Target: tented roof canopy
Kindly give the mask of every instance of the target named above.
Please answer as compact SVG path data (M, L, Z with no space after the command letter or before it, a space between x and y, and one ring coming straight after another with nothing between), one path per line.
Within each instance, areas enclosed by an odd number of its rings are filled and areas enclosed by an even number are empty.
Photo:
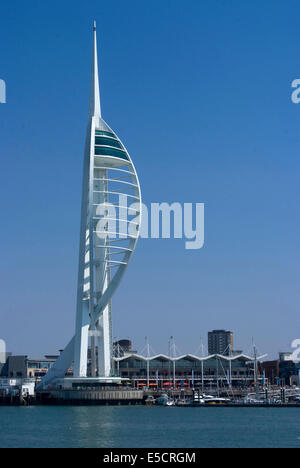
M249 356L245 354L241 354L233 356L226 356L218 354L210 355L202 357L190 354L187 354L175 357L171 357L164 354L160 354L148 357L143 356L135 353L130 353L122 357L114 358L115 362L118 362L130 359L142 360L146 362L149 361L158 360L175 362L181 360L185 359L191 361L206 361L212 359L217 359L228 361L242 360L247 361L254 361L254 357ZM259 360L265 356L258 356L256 360Z

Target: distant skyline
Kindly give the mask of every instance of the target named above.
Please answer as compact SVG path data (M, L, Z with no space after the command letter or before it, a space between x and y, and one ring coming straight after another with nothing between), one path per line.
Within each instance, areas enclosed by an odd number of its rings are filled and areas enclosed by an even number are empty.
M299 40L299 1L246 2L213 0L198 2L147 2L117 0L109 3L88 0L70 8L71 3L54 1L50 3L12 1L1 6L0 25L0 78L6 82L6 104L0 104L0 207L2 212L0 287L0 339L6 340L8 352L33 355L54 354L66 345L75 328L75 314L82 169L90 86L92 31L94 19L98 25L101 93L103 117L116 131L132 155L140 180L144 203L177 201L205 203L205 247L198 251L185 251L184 240L140 239L132 261L112 304L114 338L130 338L138 351L143 348L147 335L155 352L167 352L169 336L174 336L178 349L183 353L199 350L201 335L206 345L208 330L223 329L234 331L234 348L248 351L253 337L261 352L275 358L279 351L292 351L291 342L300 337L299 302L300 252L299 189L300 106L291 103L292 82L300 77Z

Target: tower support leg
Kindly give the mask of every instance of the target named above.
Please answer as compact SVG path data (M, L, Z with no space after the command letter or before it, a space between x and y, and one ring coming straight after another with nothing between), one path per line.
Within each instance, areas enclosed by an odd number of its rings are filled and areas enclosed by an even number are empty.
M87 377L87 365L88 351L89 329L90 324L89 309L89 301L82 301L82 313L78 314L81 320L77 320L76 328L75 343L74 370L74 377Z
M99 371L99 376L104 377L110 377L112 372L111 371L111 343L110 320L109 316L110 310L109 304L104 310L99 322L100 340L98 347Z

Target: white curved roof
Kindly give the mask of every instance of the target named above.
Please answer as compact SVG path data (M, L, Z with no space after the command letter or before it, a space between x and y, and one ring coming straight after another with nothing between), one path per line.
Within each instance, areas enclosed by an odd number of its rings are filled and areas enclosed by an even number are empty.
M174 362L185 359L193 361L205 361L218 358L227 361L243 360L248 361L254 361L254 357L245 354L241 354L233 356L226 356L218 354L210 355L202 357L191 354L186 354L179 356L175 357L171 357L164 354L160 354L148 357L143 356L135 353L131 353L121 357L113 359L117 362L123 361L128 359L133 358L147 362L148 361L152 361L157 359L161 359L161 360ZM257 359L258 360L265 356L258 356Z

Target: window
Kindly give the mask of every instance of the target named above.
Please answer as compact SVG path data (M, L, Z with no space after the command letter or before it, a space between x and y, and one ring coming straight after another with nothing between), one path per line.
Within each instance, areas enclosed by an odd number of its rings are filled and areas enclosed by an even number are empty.
M110 136L115 138L116 136L111 132L104 131L100 130L96 130L95 133L96 136Z
M28 362L28 368L32 368L34 369L39 367L38 363L36 362Z
M105 146L109 146L122 149L122 146L119 141L118 141L114 139L104 137L100 137L96 136L95 139L95 144L98 145Z
M123 159L128 160L128 158L126 152L122 150L110 148L99 147L95 147L95 155L102 155L116 157Z

